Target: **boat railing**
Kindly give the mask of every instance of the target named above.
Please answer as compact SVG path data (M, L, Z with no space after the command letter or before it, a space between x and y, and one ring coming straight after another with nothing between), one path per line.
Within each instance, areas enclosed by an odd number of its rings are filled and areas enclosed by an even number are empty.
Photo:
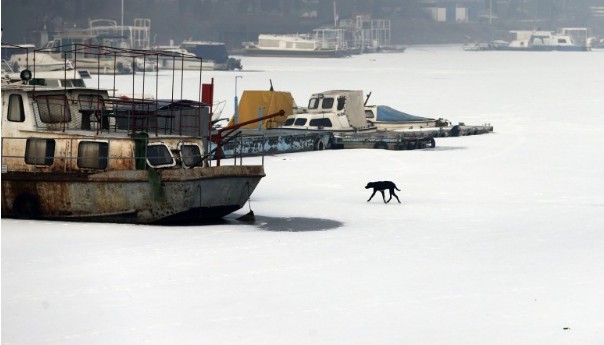
M48 95L44 93L35 94L33 105L36 127L40 130L92 130L97 134L124 131L131 135L142 132L157 135L208 136L209 130L210 117L208 106L202 103L194 101L179 101L130 99L125 97L107 99L94 92L83 92L71 97L61 94Z
M76 65L78 54L88 54L96 60L98 78L97 87L81 85L82 89L73 91L67 88L67 70L62 81L52 81L59 86L64 86L63 92L57 90L57 97L44 95L47 91L36 93L35 85L50 86L44 78L32 79L29 83L34 85L34 97L41 97L34 106L40 115L53 118L49 121L36 115L36 124L39 129L63 130L70 129L95 130L97 133L124 130L132 134L143 132L157 135L166 134L208 136L211 118L206 110L209 106L202 102L202 80L200 63L198 83L194 88L186 87L187 91L192 91L199 96L198 100L184 100L183 94L185 78L183 68L172 68L171 88L172 92L168 95L159 95L160 76L156 68L147 69L147 61L152 62L155 67L159 58L164 52L127 49L94 45L74 44L60 47L60 51L67 55L73 56ZM142 61L142 66L130 70L132 78L132 89L127 92L127 96L117 96L121 93L116 86L116 74L137 61ZM114 71L109 75L100 75L102 59L110 62L109 70ZM167 55L174 59L183 58L186 56L172 53ZM161 83L166 84L165 72ZM180 89L180 96L173 91ZM85 94L90 94L86 100ZM44 51L43 49L33 53ZM200 61L203 59L194 57Z
M143 132L159 135L181 135L201 137L202 136L208 136L209 130L210 116L207 105L193 101L178 101L172 102L157 100L138 101L122 98L111 101L111 109L110 116L114 116L114 130L124 130L131 134Z
M259 122L279 116L284 116L286 112L282 109L276 113L270 114L246 121L229 126L221 128L217 131L211 135L211 141L216 144L216 148L210 152L215 153L216 161L217 165L220 166L220 164L223 152L223 145L232 141L236 137L241 135L240 128L246 125L254 123Z

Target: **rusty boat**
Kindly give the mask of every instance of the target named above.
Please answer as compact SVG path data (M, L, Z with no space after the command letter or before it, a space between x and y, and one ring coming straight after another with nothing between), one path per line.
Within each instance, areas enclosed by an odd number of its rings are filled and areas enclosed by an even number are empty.
M237 159L221 164L208 149L211 137L211 106L203 96L214 84L201 84L201 74L195 86L198 90L199 100L135 96L134 89L131 96L116 96L115 88L88 87L73 71L65 70L62 77L46 77L41 73L21 72L22 80L16 83L2 80L2 217L51 220L151 224L203 223L223 217L243 207L260 181L265 175L263 164L248 165ZM145 52L118 50L100 46L93 49L101 54L131 59L155 59L159 56ZM181 72L176 70L173 75L150 83L168 83ZM156 71L146 78L162 78ZM137 82L142 79L146 77L138 72Z

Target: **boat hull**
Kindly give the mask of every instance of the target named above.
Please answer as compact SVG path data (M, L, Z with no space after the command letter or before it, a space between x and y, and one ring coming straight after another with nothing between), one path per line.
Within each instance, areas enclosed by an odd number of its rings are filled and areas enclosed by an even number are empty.
M533 51L531 52L540 51L589 51L589 48L585 46L542 46L520 47L513 47L506 46L502 47L497 47L493 50L512 51Z
M289 130L276 129L262 130L244 129L241 136L223 145L221 152L221 158L228 158L244 156L254 156L269 155L298 152L323 150L329 148L333 136L331 132L327 131L311 131ZM214 143L212 147L216 147Z
M3 200L2 207L2 217L77 221L148 224L202 223L218 219L243 207L265 173L262 166L222 166L181 170L167 170L115 171L86 175L81 174L76 177L72 174L58 173L36 173L10 172L3 174L2 181Z
M290 57L313 58L336 58L351 55L350 53L344 50L287 50L265 49L251 48L247 48L243 50L244 55L248 56L269 57Z

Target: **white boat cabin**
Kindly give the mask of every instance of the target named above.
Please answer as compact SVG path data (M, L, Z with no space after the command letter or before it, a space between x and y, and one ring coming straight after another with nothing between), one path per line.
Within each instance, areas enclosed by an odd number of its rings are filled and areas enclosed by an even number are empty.
M366 119L364 107L363 92L359 90L331 90L320 93L313 94L309 99L308 106L304 111L288 116L282 127L286 129L317 130L326 130L334 132L358 132L375 131L375 127L369 124Z

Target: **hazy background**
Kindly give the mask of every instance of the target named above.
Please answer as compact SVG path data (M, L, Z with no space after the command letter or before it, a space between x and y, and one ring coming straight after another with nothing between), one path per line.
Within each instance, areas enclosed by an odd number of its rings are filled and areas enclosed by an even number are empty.
M89 19L111 19L121 23L123 3L123 25L132 25L134 18L150 18L152 34L156 44L167 44L171 38L178 43L187 38L225 42L229 49L241 48L241 41L256 41L258 33L305 33L324 25L334 25L334 1L330 0L89 0L2 0L2 42L17 43L38 43L41 31L51 32L62 27L87 27ZM343 19L369 13L374 19L391 19L392 44L414 44L459 43L471 39L485 41L505 38L509 30L539 28L553 30L562 27L590 27L594 36L604 36L604 0L360 0L340 0L336 2L338 18ZM437 22L432 19L427 11L427 7L468 8L470 18L466 24L453 21Z

